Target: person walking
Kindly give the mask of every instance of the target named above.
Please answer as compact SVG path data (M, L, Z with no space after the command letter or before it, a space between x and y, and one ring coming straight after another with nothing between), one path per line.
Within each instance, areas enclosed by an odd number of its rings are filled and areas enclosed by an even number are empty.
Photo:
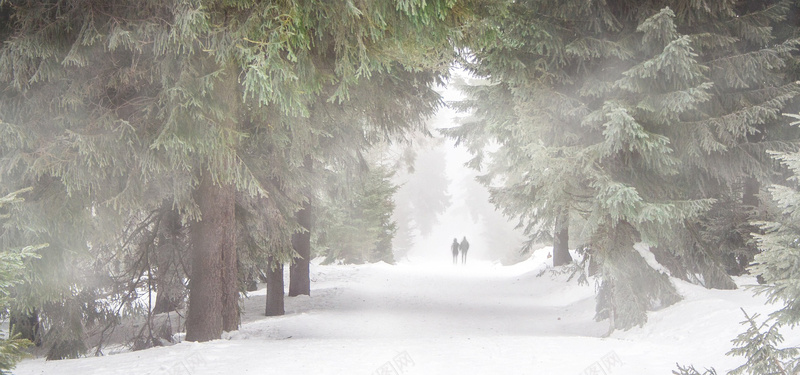
M462 264L465 264L466 262L467 253L469 249L469 244L465 236L464 236L459 246L461 252L462 258Z
M458 264L459 245L457 238L453 238L455 239L451 245L451 249L453 257L453 262L454 264Z

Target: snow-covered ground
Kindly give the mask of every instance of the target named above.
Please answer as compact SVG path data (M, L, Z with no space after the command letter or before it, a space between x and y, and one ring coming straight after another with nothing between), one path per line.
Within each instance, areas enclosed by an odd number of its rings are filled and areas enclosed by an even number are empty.
M749 313L769 314L776 306L765 306L763 299L746 290L727 291L711 290L675 281L685 299L672 307L650 313L646 326L606 336L607 322L594 322L594 286L565 281L566 275L542 274L546 261L547 249L538 251L530 260L511 266L476 261L464 266L445 263L403 263L394 266L381 263L357 266L312 266L312 296L287 298L287 315L280 317L264 317L265 290L251 293L246 302L241 330L226 335L224 339L203 343L184 342L171 346L105 356L47 362L40 358L22 361L13 373L21 375L34 374L155 374L176 375L225 374L455 374L604 374L615 375L670 374L677 363L716 368L720 374L742 363L743 359L724 355L731 347L730 340L743 331L741 307ZM787 345L800 345L800 331L784 331ZM737 282L747 285L755 280L740 277Z

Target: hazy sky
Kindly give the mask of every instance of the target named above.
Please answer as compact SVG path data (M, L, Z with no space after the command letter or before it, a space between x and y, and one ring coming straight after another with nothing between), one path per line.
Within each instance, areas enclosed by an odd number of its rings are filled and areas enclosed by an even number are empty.
M439 217L438 224L434 225L429 236L423 237L417 233L414 239L414 245L408 255L409 260L415 262L452 262L450 245L455 237L460 241L465 235L470 243L469 259L498 260L508 254L512 254L517 251L522 239L520 234L513 231L513 225L503 218L488 201L488 191L474 180L476 172L463 165L472 157L464 146L454 147L454 141L444 140L434 147L440 148L446 159L446 167L445 172L449 181L448 192L451 204L445 212ZM455 119L458 114L450 108L444 107L430 121L430 129L445 128L456 126ZM460 98L460 93L453 88L449 87L440 90L446 103ZM476 212L480 216L474 218ZM434 129L434 135L439 136ZM425 167L418 165L417 169ZM413 173L409 178L414 179Z

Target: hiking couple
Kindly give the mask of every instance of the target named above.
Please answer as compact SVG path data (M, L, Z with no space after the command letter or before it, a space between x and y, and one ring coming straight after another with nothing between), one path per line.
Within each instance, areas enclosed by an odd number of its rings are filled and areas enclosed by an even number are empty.
M465 236L460 243L460 245L456 237L452 242L451 247L453 258L453 263L458 265L458 255L460 250L462 254L462 264L466 263L467 252L469 248L469 244Z

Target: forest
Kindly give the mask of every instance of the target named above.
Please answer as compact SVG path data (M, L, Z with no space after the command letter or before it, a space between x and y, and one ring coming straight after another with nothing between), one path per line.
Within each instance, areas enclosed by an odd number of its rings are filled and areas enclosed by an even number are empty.
M0 310L12 327L0 344L0 372L10 371L30 348L40 348L49 361L102 354L105 341L125 319L142 318L145 323L130 338L134 350L164 345L174 330L154 316L177 311L185 318L185 340L201 342L218 339L241 326L241 297L258 282L267 282L266 316L284 315L284 273L289 273L288 297L311 294L310 260L323 257L326 264L396 262L398 237L394 175L414 166L413 145L432 135L426 121L445 105L461 112L457 125L440 131L472 154L468 166L477 172L493 206L525 232L524 255L543 243L553 245L552 264L583 279L598 277L594 316L614 331L647 325L648 313L677 303L682 297L667 275L652 266L634 247L642 242L670 276L710 289L737 289L733 276L755 275L760 282L755 292L782 306L760 327L753 316L738 349L749 361L736 374L800 374L799 349L779 349L779 330L800 324L800 194L797 176L800 171L800 2L785 0L285 0L0 0ZM464 99L445 103L436 88L455 84ZM420 201L421 207L436 212L445 201ZM692 367L679 367L675 374L701 374ZM452 77L454 67L470 74L465 80Z

